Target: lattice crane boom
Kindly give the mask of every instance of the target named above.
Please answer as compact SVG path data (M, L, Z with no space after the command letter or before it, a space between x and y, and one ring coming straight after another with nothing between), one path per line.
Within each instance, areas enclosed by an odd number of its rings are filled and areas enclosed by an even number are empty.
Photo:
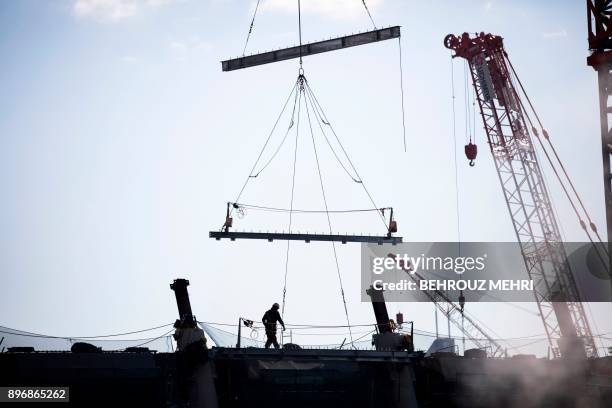
M602 151L603 173L608 243L608 254L612 254L612 170L611 166L612 150L612 131L610 127L612 123L612 0L587 0L588 28L588 39L589 49L592 53L587 59L587 64L598 72ZM612 259L608 258L608 264L612 266ZM612 278L612 271L608 271Z
M550 198L532 141L532 136L539 137L536 128L527 126L525 108L514 84L502 37L482 33L473 37L465 32L462 36L448 35L445 39L445 46L455 52L454 57L461 57L467 60L487 139L504 196L529 277L533 280L535 298L551 348L555 356L598 356L591 331L566 254Z
M458 330L460 330L467 340L471 341L476 347L483 350L487 350L491 357L503 357L507 352L498 341L493 338L471 318L465 314L461 305L453 301L445 291L441 290L420 290L434 305L439 310L449 319ZM402 269L406 272L408 276L416 285L416 287L421 287L419 282L427 280L414 270L411 265L405 265L400 261ZM395 255L391 253L387 255L389 258L396 259Z

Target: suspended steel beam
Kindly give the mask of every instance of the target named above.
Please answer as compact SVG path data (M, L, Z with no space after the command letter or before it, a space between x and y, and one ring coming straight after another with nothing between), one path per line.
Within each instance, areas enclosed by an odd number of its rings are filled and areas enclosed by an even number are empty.
M333 39L305 44L301 45L301 56L305 56L315 54L376 42L400 37L400 26L390 27L352 35L340 37ZM300 57L300 46L293 47L257 54L222 61L222 71L230 71L264 64L277 62Z
M290 233L247 232L236 232L210 231L209 237L217 240L224 239L229 239L233 241L237 239L252 239L267 240L271 242L275 240L291 240L308 242L315 241L340 242L344 244L348 242L375 243L381 245L387 243L394 245L402 242L402 237L351 235L329 234L312 234Z

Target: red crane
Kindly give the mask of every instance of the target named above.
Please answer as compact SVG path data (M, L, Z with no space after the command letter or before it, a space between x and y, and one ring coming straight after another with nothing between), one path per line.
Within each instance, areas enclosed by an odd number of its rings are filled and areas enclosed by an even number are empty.
M533 140L540 142L540 135L529 117L515 84L522 86L504 49L502 37L481 33L472 37L467 32L460 36L448 35L444 41L446 47L454 51L454 56L466 59L468 63L473 85L489 146L508 209L529 277L533 280L535 298L553 354L557 357L596 357L597 351L589 324L568 261L543 175L534 149ZM470 143L465 150L470 160L475 159L475 147ZM548 138L546 131L541 129L543 138Z
M611 168L612 136L610 126L612 110L612 102L610 98L612 94L612 1L592 0L587 0L588 26L588 37L589 49L592 53L587 59L587 64L598 72L601 130L603 168L603 177L605 198L608 244L608 253L612 255L612 172Z

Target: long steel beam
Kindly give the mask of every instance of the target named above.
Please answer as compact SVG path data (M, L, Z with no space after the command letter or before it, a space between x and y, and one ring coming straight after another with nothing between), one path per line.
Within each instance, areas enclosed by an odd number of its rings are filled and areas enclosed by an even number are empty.
M300 55L300 46L296 46L263 53L256 54L222 61L222 71L229 71L251 67L259 65L297 58L304 56L316 54L386 40L400 37L400 25L336 38L302 45Z
M308 243L312 241L340 242L344 244L348 242L375 243L381 245L387 243L394 245L402 242L402 237L351 235L329 234L312 234L290 233L247 232L237 232L209 231L209 237L217 240L224 239L229 239L233 241L237 239L252 239L267 240L271 242L275 240L290 240L303 241Z

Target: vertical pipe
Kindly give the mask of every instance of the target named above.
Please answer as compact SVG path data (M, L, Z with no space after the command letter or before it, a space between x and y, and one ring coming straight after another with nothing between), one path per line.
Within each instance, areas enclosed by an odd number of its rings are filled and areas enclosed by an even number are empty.
M608 251L610 258L608 259L609 263L609 273L612 278L612 172L610 167L612 150L612 136L610 131L609 116L610 111L609 98L611 91L611 86L610 82L612 78L611 72L612 64L602 63L595 67L598 73L599 96L602 149L603 174L605 207L606 211L607 233ZM612 291L612 280L611 278L610 282Z
M185 279L175 279L173 283L169 287L174 291L176 299L179 315L179 319L180 323L186 327L195 327L195 320L192 312L187 286L189 286L189 281Z
M240 349L241 347L241 328L242 318L239 317L238 322L238 332L236 348Z
M448 305L447 308L447 321L448 337L450 340L451 336L450 321L450 305Z
M435 302L434 304L435 320L435 329L436 339L440 338L439 337L439 333L438 318L438 312Z

